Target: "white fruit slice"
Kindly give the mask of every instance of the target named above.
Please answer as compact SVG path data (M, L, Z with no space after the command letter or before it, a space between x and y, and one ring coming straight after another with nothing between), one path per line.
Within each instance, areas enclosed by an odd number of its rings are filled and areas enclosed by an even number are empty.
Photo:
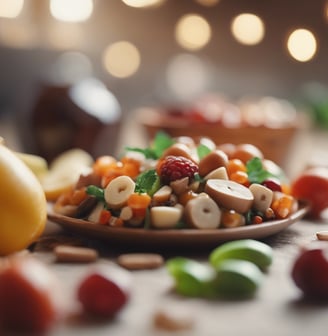
M215 169L209 173L204 177L205 180L214 179L218 179L229 180L227 171L225 167L220 167L216 169Z
M115 178L108 184L104 191L104 196L105 200L110 207L115 209L123 207L126 203L130 195L134 192L135 186L135 182L128 176L123 175Z
M272 202L273 196L273 191L270 189L260 184L254 183L249 188L249 189L252 193L254 197L254 200L253 205L254 209L259 211L265 213L266 211L270 206Z
M185 207L185 215L186 221L189 226L199 229L215 229L219 227L221 220L221 211L218 206L214 201L214 200L207 196L202 195L195 198L189 201L188 202Z
M154 193L153 197L153 201L158 204L159 203L163 203L169 200L170 197L172 193L172 189L170 186L166 185L163 185L159 190Z
M160 229L167 229L175 227L175 226L179 221L182 217L183 212L182 208L178 207L162 206L155 206L150 209L150 213L151 223L153 227Z
M251 191L246 187L236 182L230 180L216 179L208 179L204 191L220 206L230 210L234 210L239 213L244 213L248 211L251 207L253 203L254 197Z
M99 202L92 211L88 217L88 221L95 223L99 223L100 217L102 212L104 208L104 204L101 202Z

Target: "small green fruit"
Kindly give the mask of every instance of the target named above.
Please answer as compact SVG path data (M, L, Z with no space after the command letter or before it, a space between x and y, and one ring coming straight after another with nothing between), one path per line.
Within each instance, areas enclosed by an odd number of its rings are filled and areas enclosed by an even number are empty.
M248 298L253 296L261 284L263 280L263 274L257 266L253 263L249 261L244 260L226 259L217 265L216 269L217 273L217 277L215 283L216 292L219 297L228 298Z
M228 242L218 247L212 251L209 257L210 262L215 268L222 262L227 259L235 259L246 260L251 262L257 265L262 270L267 268L272 262L273 257L273 253L272 248L268 245L262 242L256 240L250 239L244 239Z

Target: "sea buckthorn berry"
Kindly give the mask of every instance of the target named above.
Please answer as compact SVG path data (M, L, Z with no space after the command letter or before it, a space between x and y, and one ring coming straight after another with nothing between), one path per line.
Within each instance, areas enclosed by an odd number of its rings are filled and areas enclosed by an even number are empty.
M230 179L231 174L232 174L238 171L247 172L245 164L240 160L238 159L232 159L228 161L227 166L227 172Z
M93 169L95 173L102 176L106 174L115 164L116 163L116 159L113 157L108 155L105 155L98 157L93 165Z
M273 210L276 217L277 218L282 219L286 218L291 214L293 207L294 199L292 196L288 195L280 194L279 192L279 196L275 198L271 206L272 210Z
M168 184L173 181L186 177L188 177L190 181L198 171L198 166L192 161L184 157L180 156L168 156L159 162L159 165L157 170L160 177L163 183Z
M239 213L233 210L225 210L222 212L221 219L221 225L226 228L230 228L244 226L245 224L245 217Z
M248 174L246 172L242 171L236 171L230 175L230 180L234 181L240 184L247 186L249 186L250 183L248 178Z

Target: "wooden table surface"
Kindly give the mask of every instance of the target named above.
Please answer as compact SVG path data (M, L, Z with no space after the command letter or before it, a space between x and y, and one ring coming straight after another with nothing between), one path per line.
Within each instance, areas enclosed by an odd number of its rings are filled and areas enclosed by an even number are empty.
M77 335L82 336L113 335L118 336L129 335L149 335L156 336L171 334L153 327L154 314L161 310L187 314L192 317L194 324L192 330L170 333L177 335L199 336L222 335L243 335L290 336L327 335L328 305L320 305L307 302L302 300L300 293L292 281L290 274L292 265L299 250L299 245L306 244L316 240L316 232L320 230L328 230L328 222L314 222L306 220L301 220L276 235L263 239L273 247L274 253L273 263L265 276L264 282L254 299L242 301L226 301L218 300L210 301L202 299L187 298L179 297L172 292L173 281L164 267L155 270L137 271L131 272L132 280L132 292L130 301L117 318L106 323L76 323L67 321L56 324L48 335L55 336ZM74 291L82 275L93 265L85 264L65 264L55 262L53 252L35 251L34 256L46 263L59 279L63 289L63 295L68 301L73 299ZM88 244L97 249L101 256L97 263L106 264L110 267L117 267L116 259L119 254L134 251L145 251L142 247L135 248L119 243L115 246L99 240L88 240ZM293 154L293 159L299 151L303 156L298 158L300 162L308 159L308 154L304 152L306 142L307 149L311 149L314 142L317 151L325 151L328 135L324 132L312 134L311 142L299 140L297 150ZM180 255L189 257L205 262L211 249L200 249L196 247L183 250L172 250L168 248L158 250L155 246L152 251L161 253L165 258ZM60 227L49 221L44 236L51 235L66 234ZM0 132L11 135L3 122L0 122ZM291 174L301 166L289 167ZM125 142L129 137L125 135L121 141Z

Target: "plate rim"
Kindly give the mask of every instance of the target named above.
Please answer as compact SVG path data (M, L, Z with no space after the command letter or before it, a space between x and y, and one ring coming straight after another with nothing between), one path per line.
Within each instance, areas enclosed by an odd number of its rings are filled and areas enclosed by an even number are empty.
M116 227L110 227L90 222L83 219L74 218L54 213L51 207L48 210L48 220L54 222L63 228L85 235L89 233L90 237L113 241L119 241L137 244L150 245L157 244L172 245L176 243L181 244L187 244L195 242L200 245L203 243L207 244L216 242L220 242L245 238L264 238L280 232L292 224L303 218L309 210L309 204L304 202L299 202L299 209L286 219L282 219L264 222L265 223L248 225L236 228L200 229L156 229Z

